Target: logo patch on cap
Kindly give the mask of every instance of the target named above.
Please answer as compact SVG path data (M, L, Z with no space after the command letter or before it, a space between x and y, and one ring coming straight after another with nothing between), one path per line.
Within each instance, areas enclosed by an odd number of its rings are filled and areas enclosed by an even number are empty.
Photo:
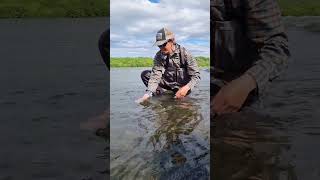
M162 40L163 40L162 35L162 33L157 33L156 38L157 41Z

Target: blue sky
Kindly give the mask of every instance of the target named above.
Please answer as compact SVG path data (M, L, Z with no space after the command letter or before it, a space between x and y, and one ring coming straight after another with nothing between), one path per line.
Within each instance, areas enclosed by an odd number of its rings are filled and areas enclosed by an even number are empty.
M209 57L210 21L210 0L183 0L185 1L177 0L111 0L110 14L111 14L110 22L111 46L111 57L153 57L159 49L156 47L152 46L155 40L156 32L163 27L166 27L175 33L176 39L177 42L185 47L195 56L204 56Z
M155 3L159 3L161 1L159 0L149 0L150 2Z

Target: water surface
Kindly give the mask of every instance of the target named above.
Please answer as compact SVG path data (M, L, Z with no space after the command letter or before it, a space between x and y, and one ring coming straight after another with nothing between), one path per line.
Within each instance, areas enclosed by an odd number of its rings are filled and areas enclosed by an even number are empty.
M104 139L95 135L94 129L80 129L80 124L85 123L104 112L107 107L108 97L107 86L108 74L99 54L97 43L100 33L104 31L106 26L106 18L83 19L0 19L0 116L1 121L0 132L0 141L1 145L0 152L0 179L15 180L23 179L28 180L36 180L57 179L61 180L80 179L106 179L106 174L100 173L107 168L105 160L106 155L104 149L106 144Z
M200 85L187 97L181 100L175 100L172 93L167 93L158 97L154 97L149 101L141 105L134 102L143 95L146 88L140 79L140 75L142 68L121 68L111 70L111 125L110 153L111 163L111 179L193 179L208 179L209 175L210 158L209 147L209 134L210 130L209 121L209 71L201 70L201 75L202 79Z

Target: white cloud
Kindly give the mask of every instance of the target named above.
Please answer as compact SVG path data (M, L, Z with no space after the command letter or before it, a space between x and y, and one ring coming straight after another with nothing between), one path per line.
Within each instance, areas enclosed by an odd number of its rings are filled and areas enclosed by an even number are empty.
M152 3L148 0L111 0L110 12L111 16L110 24L111 38L111 56L118 56L122 57L129 56L140 56L153 57L158 48L152 46L155 40L155 35L158 30L163 27L168 27L175 33L177 42L187 48L194 56L209 56L210 20L210 0L183 0L160 0L160 3ZM200 44L194 42L199 41L205 42Z

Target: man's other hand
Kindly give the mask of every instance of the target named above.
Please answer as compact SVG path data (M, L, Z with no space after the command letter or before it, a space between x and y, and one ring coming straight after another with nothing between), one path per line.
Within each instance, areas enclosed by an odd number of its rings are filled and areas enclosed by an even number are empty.
M190 89L191 88L187 85L186 85L182 87L176 92L175 97L175 98L179 99L185 97L188 92Z
M143 94L145 95L134 102L138 103L142 103L146 101L146 100L150 98L150 95L146 94Z
M217 93L213 99L213 111L218 114L222 114L234 112L237 112L241 107L244 103L250 92L257 86L255 81L250 75L246 74L245 74L240 77L239 78L234 80L222 87L218 93Z

